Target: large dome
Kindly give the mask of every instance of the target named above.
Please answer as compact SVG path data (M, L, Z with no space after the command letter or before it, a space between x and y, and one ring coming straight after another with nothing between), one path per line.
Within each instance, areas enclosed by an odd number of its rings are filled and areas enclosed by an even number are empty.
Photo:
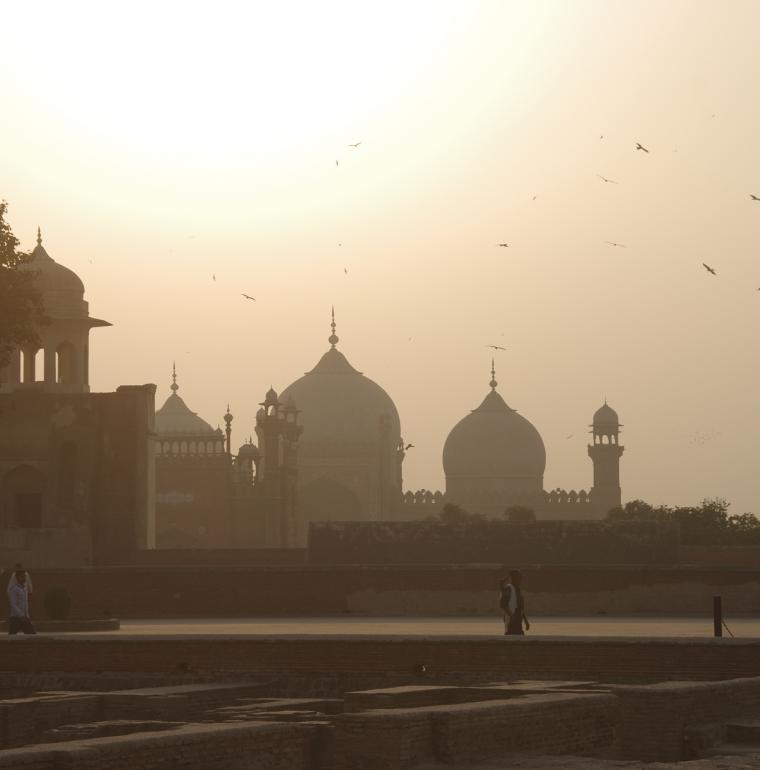
M529 421L510 408L496 390L495 385L478 408L462 419L450 432L443 449L443 465L447 480L461 478L480 479L540 479L544 473L546 461L545 447L539 433Z
M350 445L358 448L376 446L380 431L381 419L388 419L389 438L395 448L400 438L400 419L393 401L381 387L354 368L340 351L332 347L322 357L313 369L287 387L280 395L280 401L286 403L291 398L295 403L303 430L299 454L318 444L320 455L344 454Z

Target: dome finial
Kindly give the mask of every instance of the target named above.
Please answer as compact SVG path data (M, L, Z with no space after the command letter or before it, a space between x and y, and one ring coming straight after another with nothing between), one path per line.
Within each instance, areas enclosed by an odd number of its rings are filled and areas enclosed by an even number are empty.
M327 341L331 344L331 348L334 349L338 343L339 339L335 332L336 327L334 310L334 306L332 306L331 313L331 328L332 332Z
M492 358L491 375L491 380L489 384L493 391L495 390L498 384L495 378L495 363L494 358Z
M37 236L37 245L41 247L42 242L41 229L38 225Z
M170 388L175 395L179 387L177 384L176 365L173 361L172 374L172 384Z

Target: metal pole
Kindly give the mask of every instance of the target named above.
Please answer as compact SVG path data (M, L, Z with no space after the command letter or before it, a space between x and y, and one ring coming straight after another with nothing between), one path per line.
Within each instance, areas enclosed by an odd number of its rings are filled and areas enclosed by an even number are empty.
M716 594L713 598L713 610L714 632L714 637L722 637L723 620L722 613L722 597Z

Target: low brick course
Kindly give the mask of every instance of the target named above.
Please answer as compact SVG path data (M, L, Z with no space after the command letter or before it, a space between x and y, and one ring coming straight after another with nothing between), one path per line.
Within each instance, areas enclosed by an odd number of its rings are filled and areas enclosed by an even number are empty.
M123 770L163 770L180 767L189 770L206 770L213 767L229 770L306 770L312 767L314 728L309 725L244 723L228 725L189 725L169 732L137 734L23 748L0 752L0 769L47 770Z
M735 717L760 714L760 676L715 682L665 682L647 686L628 686L612 687L611 691L621 702L621 728L618 734L617 751L624 758L648 760L677 761L690 757L694 753L685 738L689 729L701 725L719 725Z
M618 700L613 696L601 693L579 694L549 693L514 699L409 708L382 709L346 714L335 720L336 768L343 770L399 770L433 758L452 764L522 751L539 749L546 754L585 753L612 745L618 716Z

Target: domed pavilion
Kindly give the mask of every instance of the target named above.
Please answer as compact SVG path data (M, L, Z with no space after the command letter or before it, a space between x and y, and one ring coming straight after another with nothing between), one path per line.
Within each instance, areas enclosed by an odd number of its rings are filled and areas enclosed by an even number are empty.
M23 388L69 393L89 393L89 330L95 327L110 326L109 322L91 317L84 296L84 286L80 278L71 270L53 260L43 246L41 234L38 227L37 244L28 260L20 269L36 271L35 282L41 293L45 313L51 322L38 330L41 343L40 349L15 350L5 377L5 388L12 390Z

